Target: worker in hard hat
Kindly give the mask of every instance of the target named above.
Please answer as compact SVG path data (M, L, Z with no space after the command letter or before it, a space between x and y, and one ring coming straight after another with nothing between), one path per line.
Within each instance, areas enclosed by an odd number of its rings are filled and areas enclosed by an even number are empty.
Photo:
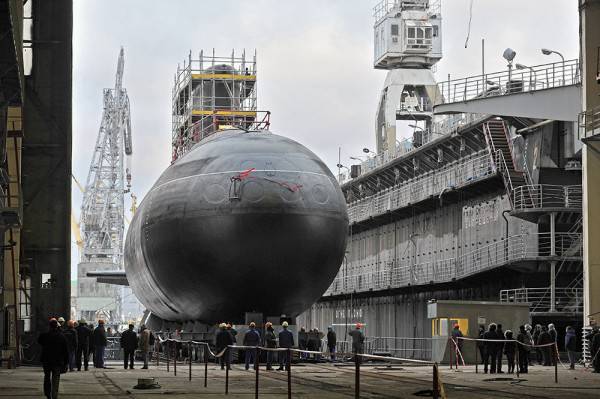
M356 323L355 329L349 332L348 334L352 339L352 352L355 354L362 354L364 350L364 346L365 336L362 330L363 325L359 322L360 323Z
M231 368L229 352L230 351L229 346L233 344L233 338L227 329L226 323L219 323L219 329L216 335L215 342L216 350L219 357L219 361L222 371L226 366L229 370Z
M76 354L78 343L78 337L77 332L74 327L74 323L73 320L70 320L65 323L65 328L63 328L63 334L67 340L68 345L69 359L68 367L69 371L74 371L76 364Z
M78 345L76 355L76 366L78 371L81 371L82 363L82 356L83 358L84 371L88 371L89 351L90 348L91 332L87 324L86 320L82 318L79 320L79 324L76 328L78 339Z
M259 332L256 328L256 324L252 321L249 325L249 329L244 336L243 345L245 346L256 347L260 346L261 340L261 336ZM254 362L254 369L258 368L258 356L257 356L258 349L246 349L245 354L245 369L248 370L250 362Z
M233 341L232 345L236 345L237 343L237 334L238 334L237 330L233 327L231 323L227 323L227 327L226 328L232 337L232 341ZM233 362L233 356L235 351L231 349L229 352L229 361L231 365Z
M267 322L265 325L265 344L267 348L271 349L275 349L277 346L277 339L271 322ZM277 353L275 351L271 351L267 350L266 357L267 362L266 366L266 370L273 370L272 365L273 359Z
M279 332L278 336L279 340L279 348L292 348L294 345L294 337L292 333L288 329L288 322L284 321L282 324L283 330ZM289 369L291 360L289 351L283 351L279 353L279 360L280 366L277 370L284 370L284 364L287 371Z
M43 366L44 376L44 393L46 397L54 399L58 397L58 393L61 373L66 372L69 364L69 353L67 340L59 329L59 325L57 319L51 318L49 321L49 331L41 334L38 339L38 342L41 347L41 361Z
M57 320L58 324L58 327L60 331L63 331L66 326L65 323L65 319L63 317L59 317Z
M108 342L105 327L104 328L105 323L104 320L99 320L98 325L95 329L93 333L93 337L95 353L94 360L94 366L97 368L105 368L104 362L105 350Z

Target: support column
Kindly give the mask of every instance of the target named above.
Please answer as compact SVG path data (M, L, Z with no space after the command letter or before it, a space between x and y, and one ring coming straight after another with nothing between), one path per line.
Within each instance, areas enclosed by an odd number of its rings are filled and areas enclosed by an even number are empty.
M550 266L550 289L551 295L550 312L555 312L556 296L556 261L552 260ZM556 232L555 225L556 213L552 212L550 215L550 231L551 251L550 256L555 257L556 255Z
M589 325L591 320L600 321L600 180L600 142L588 141L583 148L583 204L584 238L584 325ZM580 10L582 70L583 85L582 92L582 102L584 111L593 109L600 106L600 84L596 83L597 65L597 52L600 45L600 0L579 0Z

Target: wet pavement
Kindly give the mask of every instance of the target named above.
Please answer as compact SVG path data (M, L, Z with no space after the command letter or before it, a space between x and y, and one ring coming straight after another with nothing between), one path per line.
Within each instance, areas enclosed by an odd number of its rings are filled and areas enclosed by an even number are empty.
M73 399L120 398L154 398L170 396L181 398L225 398L225 372L213 364L208 365L207 388L204 387L204 365L193 363L192 380L189 382L189 366L182 363L177 365L177 377L173 372L172 363L168 373L165 365L153 365L147 370L124 370L121 364L110 363L108 369L91 369L87 372L74 372L61 375L60 397ZM448 398L562 398L600 398L600 374L592 374L589 369L579 368L572 372L559 365L557 385L554 381L554 368L537 366L532 367L529 374L520 376L506 374L498 375L476 374L473 366L463 367L458 371L452 370L445 366L440 366L440 375ZM365 365L361 367L361 398L418 398L420 393L431 397L432 381L432 366L393 365ZM321 363L296 365L292 367L292 398L351 398L355 396L354 386L355 376L353 364L339 364ZM22 399L43 397L43 371L36 367L21 367L13 370L0 369L0 398L18 398ZM235 364L229 376L229 398L254 398L256 376L254 371L245 371L243 365ZM263 364L259 373L259 397L287 398L287 373L282 371L266 371ZM134 389L138 378L156 377L161 388L145 390Z

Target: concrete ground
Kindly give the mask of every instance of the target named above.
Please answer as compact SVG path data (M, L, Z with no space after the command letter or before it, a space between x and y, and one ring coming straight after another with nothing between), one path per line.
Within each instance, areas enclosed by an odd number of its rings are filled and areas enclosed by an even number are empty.
M170 373L162 363L159 368L154 364L147 370L124 370L120 363L111 363L108 369L68 373L61 376L60 397L73 399L126 398L157 398L167 395L179 398L225 398L225 373L213 364L208 365L208 387L204 388L204 364L193 364L192 381L188 381L188 366L179 363L176 377L171 364ZM457 371L451 370L446 366L440 366L440 372L448 398L561 398L600 398L600 375L581 368L571 372L559 365L558 384L554 384L554 369L537 366L531 368L530 373L517 379L515 375L497 375L475 374L474 366L465 367ZM416 398L416 392L432 389L432 368L428 366L395 365L391 367L380 365L362 365L361 370L361 398ZM350 398L354 396L354 367L350 364L336 365L324 364L294 365L292 373L292 397L297 398ZM13 370L0 369L0 399L9 398L29 399L43 397L43 373L39 367L21 367ZM287 376L285 372L265 371L263 365L259 375L259 397L287 398ZM229 398L254 398L255 376L254 371L244 371L243 366L235 364L230 376ZM161 387L153 390L132 389L141 377L156 377ZM495 377L503 378L498 381L489 380Z

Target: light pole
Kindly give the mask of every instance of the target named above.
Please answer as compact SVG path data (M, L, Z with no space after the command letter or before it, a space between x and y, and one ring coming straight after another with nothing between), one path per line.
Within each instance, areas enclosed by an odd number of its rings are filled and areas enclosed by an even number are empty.
M565 61L564 57L560 52L553 50L545 48L542 48L541 51L544 55L550 55L554 53L561 57L562 63L562 69L563 81L563 85L567 84L566 83L565 78Z
M536 81L537 83L537 78L535 70L531 67L518 63L515 65L516 69L520 70L529 69L530 71L530 80L529 85L531 91L531 88L535 89ZM533 76L533 81L532 79Z
M516 55L516 53L513 49L509 48L507 48L503 53L503 58L508 61L508 77L507 90L509 94L512 92L512 81L511 83L512 77L512 63Z
M371 151L370 149L365 147L364 149L363 147L363 152L366 154L374 154L375 156L375 152Z
M348 176L350 173L350 169L346 166L340 163L339 162L336 166L338 167L338 181L341 185L342 181L341 176L342 178L341 169L343 168L347 170L348 172Z

